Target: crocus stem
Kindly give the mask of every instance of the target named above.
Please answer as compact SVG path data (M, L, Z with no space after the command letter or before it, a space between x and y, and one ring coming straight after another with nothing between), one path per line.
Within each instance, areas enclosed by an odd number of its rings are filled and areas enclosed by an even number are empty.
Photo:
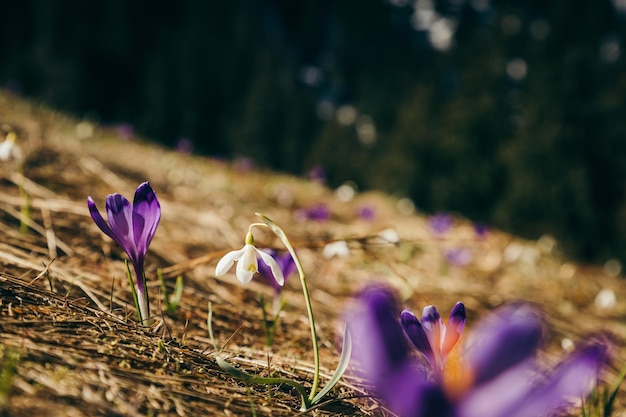
M137 285L138 299L139 305L141 312L142 325L149 326L153 323L150 317L150 312L148 295L147 290L146 280L145 276L142 271L136 271L137 275Z
M141 325L150 325L151 323L149 309L148 304L146 300L146 295L144 291L139 290L137 293L138 299L138 303L141 315Z
M133 280L132 273L130 269L129 261L125 259L125 263L127 274L127 276L132 293L133 299L135 304L136 310L138 317L139 322L142 322L142 315L139 301L138 297L138 293L137 289Z
M265 223L256 223L250 226L257 225L261 225L270 228L281 240L292 257L298 271L305 300L310 326L313 349L315 370L313 383L309 397L309 401L312 401L315 396L319 383L320 365L319 354L319 350L315 324L311 300L306 281L304 270L294 249L282 229L270 219L262 214L257 213L257 215L263 219Z
M138 317L140 323L147 326L151 324L148 300L147 297L147 290L145 276L142 281L138 279L136 285L133 281L129 263L126 259L125 263L130 286L131 286L132 293L135 304ZM139 276L138 272L137 276Z

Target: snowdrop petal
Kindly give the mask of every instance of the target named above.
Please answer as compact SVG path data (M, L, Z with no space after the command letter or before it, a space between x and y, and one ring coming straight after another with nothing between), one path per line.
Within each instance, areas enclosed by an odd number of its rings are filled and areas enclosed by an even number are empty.
M239 260L243 253L245 248L229 252L225 256L221 258L216 267L215 275L218 277L225 275L232 266L235 261Z
M284 285L284 276L282 271L280 267L274 258L268 254L262 251L255 248L255 250L258 255L262 260L270 269L276 281L280 286Z
M252 279L254 275L258 270L258 261L257 261L255 248L251 245L245 245L242 250L243 252L241 257L238 261L236 269L236 273L237 277L241 284L245 284L249 283Z

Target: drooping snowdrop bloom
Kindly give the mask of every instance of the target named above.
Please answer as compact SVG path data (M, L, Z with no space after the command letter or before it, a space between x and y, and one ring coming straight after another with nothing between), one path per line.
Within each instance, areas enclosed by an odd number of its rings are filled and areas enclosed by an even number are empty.
M348 257L350 252L348 245L346 241L335 241L325 245L322 252L324 258L329 259L334 258L332 257L344 258Z
M451 345L463 328L464 317L459 306L454 308L442 339L437 337L437 326L441 331L441 324L434 310L429 307L419 327L417 319L404 317L405 324L401 325L398 319L398 308L394 295L387 288L369 287L359 295L356 305L347 315L354 342L353 358L357 359L364 376L371 384L376 395L394 412L400 416L419 417L520 417L554 416L590 393L607 355L606 346L600 342L593 342L575 351L551 372L547 374L538 362L536 355L542 339L543 325L539 315L526 305L513 305L501 307L477 324L462 347L449 351L441 377L433 376L432 367L422 365L410 351L406 336L427 358L447 352L446 334L449 328L453 329L449 341ZM437 340L441 349L437 354Z
M6 161L13 160L18 161L22 160L23 156L22 152L17 142L17 137L16 133L11 129L6 136L5 140L0 143L0 161Z
M136 274L136 289L141 320L147 320L149 316L149 305L144 272L144 262L147 251L155 233L161 217L161 211L160 204L155 193L148 182L144 182L136 189L132 205L125 197L117 193L108 195L106 199L106 208L108 224L104 219L97 208L95 203L91 197L87 198L88 207L92 218L98 227L124 250L128 256Z
M216 276L220 276L225 275L235 262L237 262L236 273L237 278L242 284L246 284L251 281L255 273L259 272L258 258L260 258L269 268L277 284L281 286L284 285L284 277L281 268L273 257L266 253L258 249L254 245L254 239L252 233L249 231L246 236L245 244L243 248L238 250L232 251L226 254L218 263L216 267Z

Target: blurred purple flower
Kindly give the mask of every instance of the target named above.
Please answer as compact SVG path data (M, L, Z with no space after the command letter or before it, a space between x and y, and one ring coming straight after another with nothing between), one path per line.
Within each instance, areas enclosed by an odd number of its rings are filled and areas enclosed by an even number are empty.
M133 125L129 123L120 123L115 126L115 130L119 137L126 140L130 140L134 137L134 133L135 134Z
M326 178L326 173L323 167L319 166L314 166L309 170L308 175L309 180L322 184L326 182L327 176Z
M251 171L255 168L255 162L252 158L240 156L240 157L235 158L233 162L234 168L235 170L243 173L247 173Z
M149 316L149 307L144 272L144 261L149 246L155 233L161 217L161 210L159 202L155 193L148 182L143 182L136 190L132 206L124 196L116 193L108 195L106 199L106 208L108 223L103 218L91 197L87 199L88 207L92 218L98 227L124 250L128 256L136 274L136 288L142 320L147 320Z
M188 138L184 137L180 137L182 138L179 138L176 144L176 148L175 148L177 152L185 154L190 154L192 153L194 149L194 145L192 141Z
M488 233L489 229L487 225L483 223L479 222L477 222L473 224L474 230L475 233L477 238L481 239L486 237Z
M363 205L358 208L358 217L366 221L372 221L376 218L376 213L375 208L369 205Z
M283 274L284 282L286 282L289 276L296 271L296 265L292 257L289 252L285 252L281 255L275 249L262 249L262 251L268 254L275 260ZM283 288L276 280L269 266L264 263L259 263L258 268L258 272L262 279L273 288L276 294L280 294Z
M453 223L453 218L450 214L444 213L439 213L430 217L428 222L431 229L435 234L440 235L444 234L452 227Z
M9 79L6 83L4 88L9 95L17 96L21 95L23 90L22 87L21 83L17 80L13 79Z
M457 248L450 248L445 250L444 255L447 262L451 265L457 267L462 267L466 266L473 261L473 255L470 249L465 247L459 247Z
M426 357L436 377L440 379L442 377L447 358L460 339L466 322L466 311L463 303L457 302L451 312L447 324L444 324L438 311L434 306L428 306L423 309L422 318L422 322L409 310L403 310L400 316L400 324L412 345L421 353Z
M324 222L329 220L331 216L330 210L326 204L322 203L297 210L295 214L296 219L300 221L305 221L309 220L319 222Z
M368 287L358 297L356 305L347 315L354 342L353 358L359 361L365 377L372 385L375 392L393 412L401 416L424 417L523 417L552 416L577 400L589 394L607 355L606 346L599 342L592 343L576 351L550 374L543 377L535 356L542 340L543 328L540 318L532 309L524 305L503 306L480 322L472 332L472 338L461 356L454 349L443 367L443 375L439 377L412 356L407 346L405 333L421 352L432 350L432 342L428 337L429 331L417 329L413 318L406 334L398 321L398 306L392 292L382 287ZM453 309L453 327L459 328L464 315ZM431 309L426 320L439 322Z

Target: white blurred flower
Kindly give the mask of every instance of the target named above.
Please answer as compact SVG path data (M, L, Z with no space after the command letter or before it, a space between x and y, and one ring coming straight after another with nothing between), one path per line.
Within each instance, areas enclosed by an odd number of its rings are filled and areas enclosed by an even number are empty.
M603 288L596 296L594 302L595 306L599 309L603 310L612 308L616 305L617 301L615 292L609 288Z
M346 258L349 254L349 249L346 241L337 241L328 244L325 246L322 253L325 258L329 259L333 257Z
M379 232L378 237L385 241L389 243L394 244L398 243L400 240L398 233L395 229L389 228L387 229L382 230L384 231Z
M7 135L4 141L0 143L0 161L7 161L11 159L18 161L22 159L22 152L17 142L17 135L11 131Z

